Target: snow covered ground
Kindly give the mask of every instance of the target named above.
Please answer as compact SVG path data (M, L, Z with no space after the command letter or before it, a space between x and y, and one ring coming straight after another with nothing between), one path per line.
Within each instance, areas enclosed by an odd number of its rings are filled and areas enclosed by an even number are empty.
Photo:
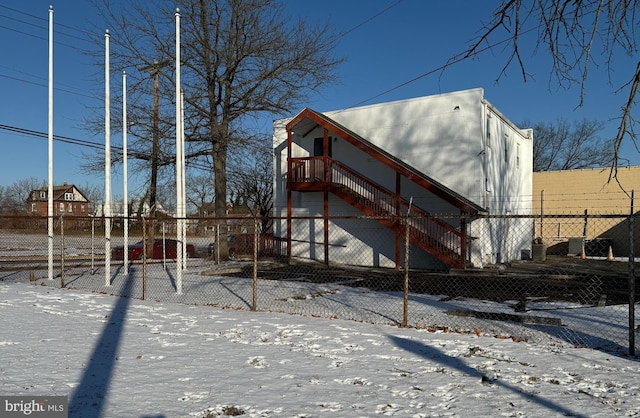
M101 265L90 268L85 264L75 267L70 263L65 264L64 281L58 268L54 269L54 280L47 280L47 270L0 271L0 281L34 281L39 284L113 295L122 295L165 303L170 302L249 310L253 308L254 300L258 310L330 318L346 319L370 323L399 325L403 322L404 296L402 291L374 291L366 287L353 287L347 281L333 280L319 283L307 280L301 270L300 277L274 279L260 278L253 286L251 262L226 262L218 265L207 259L190 259L188 270L184 271L180 294L176 291L177 283L176 264L168 260L165 269L163 261L156 261L143 267L140 262L132 263L127 273L122 265L112 264L108 281ZM477 298L451 297L445 294L408 293L407 322L410 326L420 328L448 328L452 330L474 331L491 336L499 335L543 343L554 341L624 354L629 352L629 310L626 304L601 305L533 298L526 303L526 309L518 308L520 300L505 300L500 302ZM636 309L635 322L640 324L640 310Z
M532 343L506 338L370 324L361 322L183 304L166 301L161 303L33 284L20 280L0 282L0 376L0 395L68 395L71 417L208 417L240 415L250 417L361 417L384 416L420 417L447 416L516 416L539 417L564 416L604 417L640 416L640 363L637 359L572 345L553 338Z

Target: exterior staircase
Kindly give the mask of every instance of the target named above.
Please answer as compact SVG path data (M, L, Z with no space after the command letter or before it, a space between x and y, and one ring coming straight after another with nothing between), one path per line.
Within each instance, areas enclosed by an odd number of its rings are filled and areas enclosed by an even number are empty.
M342 199L365 214L375 219L381 224L398 234L405 235L407 227L410 242L453 268L465 268L465 238L464 233L439 219L433 217L426 211L412 205L405 199L359 174L338 161L324 157L308 157L306 158L292 158L292 169L289 180L289 187L295 191L327 191Z

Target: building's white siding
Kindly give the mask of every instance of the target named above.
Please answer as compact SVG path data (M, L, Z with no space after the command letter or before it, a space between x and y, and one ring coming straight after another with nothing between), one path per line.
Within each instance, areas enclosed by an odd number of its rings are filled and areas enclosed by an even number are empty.
M484 209L490 214L517 214L530 213L532 180L532 132L520 130L484 99L482 88L323 113L346 128ZM528 239L505 246L510 233L517 229L519 236L525 236L521 228L531 228L526 222L482 221L470 225L470 234L478 237L470 247L472 262L477 265L520 257L520 250L531 247ZM332 139L332 157L390 190L395 190L395 172L345 141ZM287 137L285 127L288 120L274 121L275 177L275 215L286 216L286 203ZM456 208L403 177L401 189L404 199L412 198L415 205L433 214L457 214ZM293 216L321 216L323 212L323 193L299 193L293 192ZM310 242L321 243L322 220L315 225L309 222L306 228L298 225L293 233L297 243L292 247L293 253L308 254ZM393 233L385 231L389 237L380 237L380 245L370 245L372 265L393 264ZM305 157L313 155L313 138L322 137L322 128L317 128L302 139L300 133L294 133L292 157ZM331 215L359 215L358 211L341 200L332 196L329 207ZM360 241L357 231L332 224L329 231L351 231L350 239ZM335 254L348 252L352 245L331 247L331 260L336 261ZM322 246L316 243L315 258L322 259ZM276 233L284 235L285 225L276 225ZM434 262L426 254L423 258L428 266ZM309 239L310 234L321 239ZM372 221L381 230L385 229Z
M481 131L482 123L482 89L464 91L399 101L339 111L324 113L329 117L337 121L371 142L437 181L482 206L482 163L481 152L483 148Z

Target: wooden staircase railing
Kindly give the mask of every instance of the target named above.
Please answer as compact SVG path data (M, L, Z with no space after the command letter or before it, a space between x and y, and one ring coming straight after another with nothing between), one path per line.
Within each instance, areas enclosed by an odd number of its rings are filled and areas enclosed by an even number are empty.
M409 238L412 243L454 268L464 268L465 263L464 248L464 234L447 223L432 216L425 210L412 206L408 217L410 203L378 184L366 178L335 160L327 158L326 167L323 157L292 158L291 183L292 190L305 191L317 191L326 189L366 214L376 218L378 222L398 233L404 233L404 227L401 220L405 219L409 229Z

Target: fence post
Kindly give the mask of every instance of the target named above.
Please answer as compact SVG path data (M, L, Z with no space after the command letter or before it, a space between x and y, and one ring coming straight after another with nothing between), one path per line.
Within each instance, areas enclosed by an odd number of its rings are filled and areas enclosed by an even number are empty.
M95 275L95 219L96 218L92 217L91 222L91 275Z
M64 281L65 277L64 273L65 269L64 262L65 257L64 256L65 249L64 236L64 218L62 214L60 217L60 225L61 247L61 260L60 264L61 272L60 274L61 278L61 288L64 288Z
M220 262L220 225L217 221L216 224L216 232L215 245L214 247L216 264L218 265L222 264Z
M540 230L538 236L544 241L543 229L544 217L544 190L541 190L540 199ZM535 241L535 227L534 229L534 237L532 237L532 243L534 239Z
M146 265L147 243L147 230L146 232L147 224L147 219L143 217L142 220L142 232L143 238L142 236L143 247L142 258L143 262L142 267L142 300L145 300L146 296L146 281L147 277L146 272ZM125 248L124 251L128 251L128 248Z
M259 237L259 233L258 222L257 218L254 218L254 228L253 263L253 290L252 295L253 293L252 306L252 312L257 310L257 266L258 255Z
M162 223L162 229L163 257L163 268L166 272L167 269L166 258L166 223L164 220ZM154 228L155 226L155 221L154 223ZM179 243L175 244L178 245L178 244Z
M629 265L628 282L629 304L629 355L634 357L635 353L635 276L634 233L635 225L634 202L634 189L631 192L630 214L629 221Z
M584 239L583 240L583 245L586 241L588 237L588 209L585 209L584 212L584 216L583 235Z
M124 273L127 277L129 273L129 265L130 261L128 257L129 235L129 223L127 202L125 197L124 203L125 209L125 215L123 218L124 227L123 236L123 259ZM126 176L125 178L125 185L126 183ZM124 158L126 159L126 154Z
M404 265L404 285L403 308L403 312L402 327L408 327L408 303L409 281L409 217L408 213L405 222L405 242Z

